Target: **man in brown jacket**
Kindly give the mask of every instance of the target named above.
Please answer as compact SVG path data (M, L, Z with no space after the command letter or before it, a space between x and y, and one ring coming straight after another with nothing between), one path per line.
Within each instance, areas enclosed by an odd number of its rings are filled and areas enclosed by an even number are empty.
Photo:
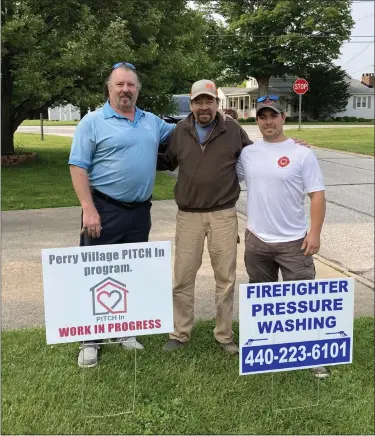
M178 208L176 229L173 301L174 305L174 330L164 347L164 351L174 351L189 342L194 322L194 291L196 275L201 265L205 238L207 237L207 244L216 283L216 326L214 330L215 339L225 351L234 354L238 353L238 348L233 339L232 323L234 290L236 277L236 268L238 225L235 205L240 193L240 188L235 169L236 163L243 147L253 143L237 121L229 117L224 118L218 111L217 87L213 81L201 80L194 83L191 90L191 114L177 125L171 137L166 153L158 156L158 170L174 170L178 165L179 169L175 191L175 198Z

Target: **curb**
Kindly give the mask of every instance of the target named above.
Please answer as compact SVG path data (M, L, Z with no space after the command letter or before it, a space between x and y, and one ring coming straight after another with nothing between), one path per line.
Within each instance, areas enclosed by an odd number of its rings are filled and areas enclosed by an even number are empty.
M318 254L317 254L313 256L316 260L345 275L349 277L353 277L354 278L359 282L371 289L374 290L374 283L369 280L349 271L348 269L341 267L333 262L325 258ZM242 220L246 221L246 215L238 211L237 212L238 218L242 219Z

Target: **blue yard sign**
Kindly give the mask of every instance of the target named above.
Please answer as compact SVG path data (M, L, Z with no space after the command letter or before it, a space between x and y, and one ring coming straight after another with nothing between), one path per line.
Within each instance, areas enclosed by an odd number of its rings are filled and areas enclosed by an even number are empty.
M348 363L352 363L353 345L354 286L354 278L333 279L253 284L240 285L239 305L240 309L240 375L269 372L274 372Z

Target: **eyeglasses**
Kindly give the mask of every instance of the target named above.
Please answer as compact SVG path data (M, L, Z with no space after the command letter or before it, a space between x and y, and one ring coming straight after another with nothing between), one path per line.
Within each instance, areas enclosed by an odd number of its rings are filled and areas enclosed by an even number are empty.
M280 97L276 95L266 95L259 97L257 100L258 103L260 103L268 99L273 101L277 101L280 100Z
M112 70L116 69L122 66L125 66L133 70L136 70L135 66L133 64L126 62L119 62L117 63L112 66Z

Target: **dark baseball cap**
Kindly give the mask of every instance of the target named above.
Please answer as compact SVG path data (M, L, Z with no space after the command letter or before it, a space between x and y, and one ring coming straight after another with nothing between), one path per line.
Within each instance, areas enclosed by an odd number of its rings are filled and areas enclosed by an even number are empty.
M262 109L266 109L267 108L272 110L279 114L284 113L284 112L283 108L279 99L277 100L268 98L263 101L259 103L257 103L256 114L257 115Z

